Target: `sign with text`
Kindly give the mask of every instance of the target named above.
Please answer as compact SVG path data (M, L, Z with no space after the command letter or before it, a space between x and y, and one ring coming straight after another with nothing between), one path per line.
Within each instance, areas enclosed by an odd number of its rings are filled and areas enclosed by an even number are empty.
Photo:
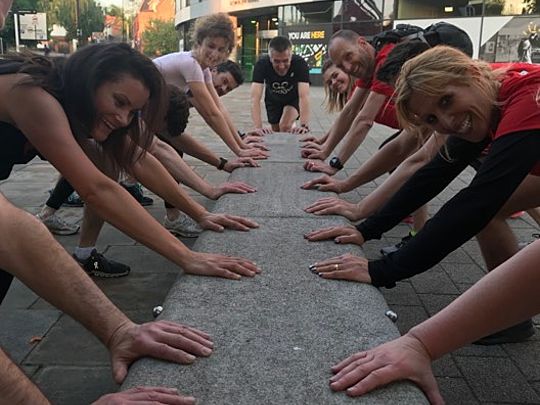
M21 13L19 16L19 32L21 40L39 40L37 41L47 40L47 34L46 13L31 13L25 14Z
M284 35L289 38L293 46L293 53L303 57L309 65L311 74L320 74L324 62L324 58L328 51L328 42L331 36L331 25L314 24L303 26L292 26L284 28Z

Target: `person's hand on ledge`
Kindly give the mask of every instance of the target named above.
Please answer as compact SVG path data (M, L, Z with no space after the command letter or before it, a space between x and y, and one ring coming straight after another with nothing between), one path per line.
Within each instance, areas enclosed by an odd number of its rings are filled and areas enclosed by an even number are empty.
M322 161L316 160L310 160L304 163L304 168L306 171L315 172L321 172L329 175L333 175L337 173L337 169L332 167L326 163Z
M202 215L202 216L198 222L202 228L218 232L222 232L225 228L243 231L248 231L253 228L257 228L260 226L255 222L243 217L226 214L219 214L207 212Z
M218 254L191 252L192 256L183 267L184 271L189 274L204 276L215 276L235 280L239 280L242 276L249 277L253 277L262 270L253 262L245 258Z
M335 243L342 244L354 244L362 246L365 241L361 234L354 226L350 225L346 225L342 226L336 226L324 228L318 230L312 231L304 235L305 239L312 241L319 241L333 239Z
M263 159L267 159L269 157L269 153L258 148L251 148L247 149L241 149L237 154L238 157L243 158Z
M150 322L140 325L131 322L125 323L116 329L107 343L111 357L113 377L117 383L123 382L127 374L129 366L137 359L148 356L182 364L191 364L197 357L206 357L212 353L213 345L208 334L197 329L167 321Z
M318 215L339 215L344 217L353 222L359 220L358 207L357 205L346 201L336 197L325 197L316 201L304 209L306 212Z
M243 167L260 167L260 164L252 158L236 158L229 161L224 165L223 170L229 173L233 172L235 169Z
M301 135L309 133L310 131L309 127L307 125L303 124L304 125L297 126L293 126L293 127L290 132L293 134L296 134Z
M271 127L263 127L259 128L255 128L254 130L248 132L248 135L252 135L257 134L261 136L267 135L272 133L274 132Z
M367 351L357 353L349 357L332 367L332 371L335 375L330 379L330 388L335 391L345 391L348 396L355 397L363 395L375 389L386 385L394 381L405 380L410 380L417 384L427 397L431 405L444 405L444 401L441 395L431 368L431 359L423 344L412 335L408 334Z
M309 181L305 183L300 187L303 189L312 189L320 191L327 191L339 193L343 192L344 182L333 177L327 176L329 175L325 175Z
M322 145L324 141L324 137L320 138L318 138L313 135L308 135L299 139L300 142L312 142L319 145Z
M121 392L108 394L101 397L96 401L91 404L94 405L104 405L147 404L151 403L155 404L174 405L194 405L196 402L194 397L187 397L180 394L176 388L154 387L137 387Z
M346 254L312 264L308 267L310 271L322 278L329 279L346 280L369 284L372 282L368 271L368 261L367 259L350 254Z
M225 194L231 193L236 194L244 194L256 192L255 188L243 182L227 182L214 187L213 186L212 193L209 198L213 200L216 200Z

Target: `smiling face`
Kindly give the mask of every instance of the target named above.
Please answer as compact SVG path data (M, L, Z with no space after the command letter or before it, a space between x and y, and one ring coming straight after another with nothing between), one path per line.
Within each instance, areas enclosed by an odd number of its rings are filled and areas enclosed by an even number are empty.
M270 61L275 72L280 76L285 76L290 68L292 56L292 50L289 48L282 52L279 52L271 48L270 47L269 53Z
M216 91L220 97L225 95L231 91L238 87L238 84L230 72L219 72L216 70L212 70L212 76L213 84Z
M91 132L92 138L99 142L104 142L114 130L126 127L128 126L148 101L150 94L148 90L140 80L136 79L131 76L126 75L115 81L109 81L104 83L96 89L95 96L96 121Z
M227 39L222 37L207 37L196 47L195 51L197 60L202 68L211 68L225 61L229 54L229 44Z
M323 77L323 81L325 85L333 91L342 94L346 92L349 86L350 78L344 71L333 65L324 72Z
M481 92L469 86L459 86L447 85L441 94L434 96L425 94L417 91L412 93L407 105L409 110L417 120L416 124L422 125L440 133L455 136L471 142L480 142L488 135L492 116L493 106L487 98L482 96Z
M352 42L343 38L337 37L332 40L329 50L329 55L332 61L335 65L346 73L358 78L366 80L370 79L373 73L375 58L375 53L373 47L362 38L358 39L357 43Z

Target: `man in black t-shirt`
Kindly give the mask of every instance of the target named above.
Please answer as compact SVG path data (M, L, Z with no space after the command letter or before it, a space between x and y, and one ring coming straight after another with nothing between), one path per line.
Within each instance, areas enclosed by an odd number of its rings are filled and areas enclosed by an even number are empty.
M269 55L263 57L256 63L253 73L253 81L251 90L252 116L255 128L264 133L261 115L260 101L262 96L263 88L265 88L265 103L268 119L273 131L300 133L305 133L309 131L309 68L306 62L302 57L292 54L292 43L285 37L279 36L272 39L269 44L268 51ZM293 122L299 118L301 126L293 128Z

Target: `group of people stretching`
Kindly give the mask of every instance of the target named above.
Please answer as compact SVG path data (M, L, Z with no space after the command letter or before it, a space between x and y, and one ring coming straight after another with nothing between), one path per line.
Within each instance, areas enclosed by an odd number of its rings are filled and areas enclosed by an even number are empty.
M234 45L234 28L227 14L215 14L197 20L193 32L193 51L167 55L152 61L124 44L101 44L84 47L63 61L18 54L0 60L0 131L4 146L0 151L0 179L8 178L14 164L25 163L37 155L49 161L61 174L65 197L74 189L86 203L80 245L74 259L56 242L43 224L47 211L36 217L22 211L0 196L0 303L15 277L94 333L110 351L114 381L124 381L130 363L143 356L151 356L187 365L212 353L212 338L202 330L163 320L140 325L133 323L98 289L89 276L116 277L129 274L127 266L104 258L93 248L104 220L192 274L237 279L256 276L261 269L247 258L192 251L144 210L117 181L121 174L151 190L168 203L167 219L172 222L183 212L201 228L216 231L226 228L245 231L259 226L249 219L225 214L213 214L189 197L177 183L181 181L213 199L227 192L253 193L255 188L243 183L207 184L187 168L177 151L188 152L221 170L258 166L257 160L269 156L262 135L278 129L301 134L309 132L309 78L300 74L294 88L287 88L279 78L290 74L294 64L289 42L281 36L270 44L269 56L256 69L252 91L254 131L244 136L235 126L218 96L235 86L229 82L215 88L210 70L226 60ZM341 113L343 117L322 140L311 136L303 151L307 169L337 173L363 139L375 120L403 129L370 160L371 170L352 177L340 192L373 175L396 169L382 186L377 207L359 209L326 199L307 209L317 214L340 213L353 220L367 218L360 225L327 229L306 235L309 240L334 239L340 243L362 243L379 236L428 202L470 163L479 171L469 186L456 195L399 250L373 262L349 254L312 264L310 269L323 278L348 280L390 287L400 280L426 270L476 234L490 273L443 311L396 340L346 359L334 367L330 388L356 396L397 379L411 379L422 388L432 403L442 402L429 362L460 346L517 323L522 324L487 338L492 343L521 340L531 335L530 317L540 311L539 274L533 270L540 254L537 242L518 252L516 241L505 220L511 213L540 205L535 144L539 142L540 110L537 104L540 69L531 64L493 65L473 60L458 49L422 41L424 48L415 58L409 50L399 53L410 41L378 49L352 31L337 32L330 41L330 57L336 67L357 78L357 88ZM48 403L42 393L0 349L0 398L7 403ZM237 157L230 161L213 153L184 132L190 105L194 106ZM175 388L144 387L104 396L95 402L101 404L151 400L165 404L194 403L194 398L182 396ZM326 165L319 160L328 157L346 131L351 133L345 148ZM263 86L267 86L265 103L271 128L263 128L260 107ZM305 188L337 187L331 177L306 184ZM12 1L1 0L1 25ZM387 70L382 67L396 55L395 63ZM279 77L269 80L269 67ZM391 156L393 160L377 159L378 154ZM306 69L300 60L294 68Z

